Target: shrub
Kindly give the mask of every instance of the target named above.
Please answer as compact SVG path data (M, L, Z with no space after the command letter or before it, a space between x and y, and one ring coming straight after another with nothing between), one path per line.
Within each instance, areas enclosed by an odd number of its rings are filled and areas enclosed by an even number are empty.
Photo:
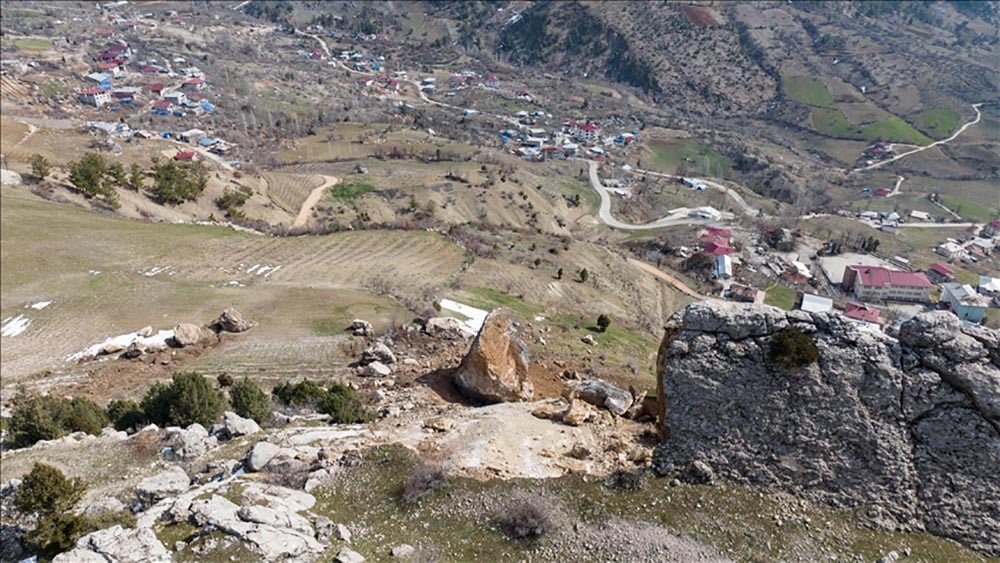
M423 462L414 467L413 471L404 483L402 498L408 502L413 502L424 496L447 481L448 475L447 470L442 466Z
M85 517L69 512L49 514L39 518L36 529L26 534L27 541L34 546L42 560L50 560L57 555L73 548L79 538L87 533L87 521Z
M109 403L107 409L108 416L116 430L127 430L138 427L146 422L146 418L141 407L136 401L130 400L114 400Z
M240 416L253 419L260 424L270 419L271 411L269 397L254 383L245 378L232 385L230 392L230 399L234 412Z
M326 393L319 385L307 379L297 383L283 383L273 388L272 393L279 401L288 406L316 406Z
M604 481L604 486L609 489L625 491L634 491L643 489L645 486L645 473L639 469L633 470L617 470L608 475Z
M43 463L36 463L25 477L18 488L14 503L16 509L24 514L43 514L65 512L71 510L82 497L85 489L84 485L77 479L67 479L59 469Z
M224 372L217 375L217 381L220 387L229 387L233 385L235 381L232 375Z
M589 271L585 268L579 272L579 278L580 282L586 282L589 278Z
M99 434L101 430L108 420L106 412L98 405L89 400L81 398L68 399L49 396L43 396L22 392L15 401L10 423L11 443L16 447L27 447L41 440L57 439L71 432L83 431L92 434Z
M341 424L362 423L371 420L371 415L363 405L355 390L345 385L333 382L317 406L319 411L330 415L332 424Z
M506 506L500 510L497 518L500 529L504 535L511 539L522 540L537 538L553 530L555 526L554 518L550 514L548 508L543 505L539 499L529 499Z
M226 400L221 390L212 386L206 378L196 372L174 373L171 384L156 383L147 392L142 401L142 409L146 419L161 426L168 425L187 426L194 423L199 423L208 427L221 416L226 406Z
M40 180L44 180L51 172L51 165L42 155L34 154L30 156L30 161L32 172L32 174L39 178Z
M605 314L600 314L597 320L597 325L599 329L602 333L606 332L611 323L610 318Z
M790 368L806 366L819 360L819 352L812 338L794 326L789 326L773 335L770 345L769 354L770 359Z

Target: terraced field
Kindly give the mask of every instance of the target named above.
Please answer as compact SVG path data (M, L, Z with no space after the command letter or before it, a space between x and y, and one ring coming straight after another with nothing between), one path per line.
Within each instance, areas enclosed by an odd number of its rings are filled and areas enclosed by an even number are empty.
M262 175L267 184L267 195L275 204L293 215L297 214L300 208L312 190L322 184L324 180L320 175L309 174L267 173Z
M30 322L22 333L3 337L1 357L5 384L42 369L83 371L65 363L64 358L106 338L135 331L146 325L165 330L180 322L208 323L223 307L234 306L260 322L258 327L221 352L248 372L291 363L293 359L316 365L331 365L338 346L332 328L360 315L383 327L394 319L409 320L410 314L397 301L372 294L372 290L418 299L424 292L445 286L466 259L462 250L437 233L418 231L361 231L322 236L280 238L236 232L224 228L124 220L42 200L22 188L3 187L2 196L2 253L0 276L4 289L0 315L4 320L22 315ZM31 309L30 305L48 301L52 303L43 309Z

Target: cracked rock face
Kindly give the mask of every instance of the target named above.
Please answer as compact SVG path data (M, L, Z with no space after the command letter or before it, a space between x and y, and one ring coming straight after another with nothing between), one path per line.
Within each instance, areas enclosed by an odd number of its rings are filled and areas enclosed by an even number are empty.
M658 360L659 415L664 439L656 454L655 469L663 474L679 471L696 461L707 464L719 477L746 484L774 486L840 507L876 506L885 517L880 523L911 530L925 529L994 555L1000 555L1000 420L1000 332L979 327L965 327L949 312L922 313L902 326L899 341L863 331L840 314L787 312L771 307L707 301L693 304L670 319ZM812 336L821 356L816 364L790 370L767 359L771 335L791 324Z

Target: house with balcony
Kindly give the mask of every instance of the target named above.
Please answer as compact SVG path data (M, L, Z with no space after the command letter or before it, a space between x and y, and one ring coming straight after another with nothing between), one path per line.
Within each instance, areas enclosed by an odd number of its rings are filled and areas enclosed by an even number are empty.
M933 285L924 273L892 270L883 267L860 264L846 266L842 283L843 290L858 299L865 301L902 301L928 303Z

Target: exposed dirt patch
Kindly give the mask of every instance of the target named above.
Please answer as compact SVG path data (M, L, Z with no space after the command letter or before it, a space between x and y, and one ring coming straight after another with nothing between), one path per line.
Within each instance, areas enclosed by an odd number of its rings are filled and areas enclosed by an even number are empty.
M693 25L700 27L705 27L718 25L718 23L709 11L703 8L687 5L680 7L685 15L686 15Z

